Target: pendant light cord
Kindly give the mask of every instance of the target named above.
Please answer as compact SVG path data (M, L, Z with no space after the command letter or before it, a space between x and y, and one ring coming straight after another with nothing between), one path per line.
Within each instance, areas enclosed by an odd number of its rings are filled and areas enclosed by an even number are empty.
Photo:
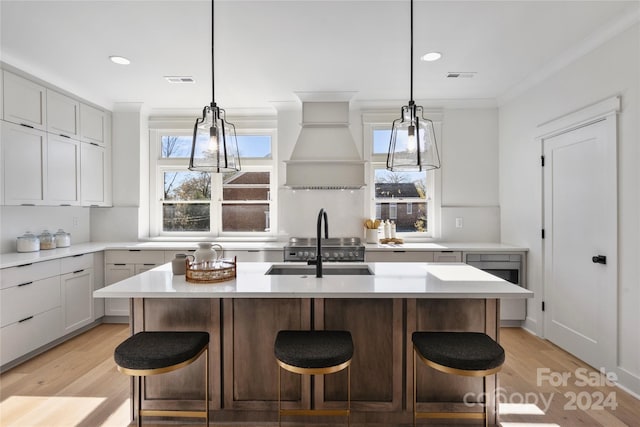
M212 96L211 107L215 106L215 82L214 75L215 77L214 62L214 27L215 29L214 22L214 0L212 0L211 5L211 65L212 87Z
M413 95L413 0L411 0L410 5L410 32L411 36L410 47L410 104L414 104Z

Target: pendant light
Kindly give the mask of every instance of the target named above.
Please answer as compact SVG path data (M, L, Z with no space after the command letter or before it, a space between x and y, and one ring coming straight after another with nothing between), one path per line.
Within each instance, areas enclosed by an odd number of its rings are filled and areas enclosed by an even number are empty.
M214 60L214 0L211 1L211 64L212 86L212 101L209 105L204 107L201 118L196 119L194 130L189 166L189 170L218 173L240 171L240 163L235 126L226 121L225 111L217 106L215 99Z
M410 15L411 19L410 28L411 37L410 48L410 98L409 103L401 108L401 116L393 122L388 154L387 159L387 169L391 171L423 171L440 168L440 161L437 148L433 123L432 121L423 117L423 107L415 105L413 98L413 0L411 0Z

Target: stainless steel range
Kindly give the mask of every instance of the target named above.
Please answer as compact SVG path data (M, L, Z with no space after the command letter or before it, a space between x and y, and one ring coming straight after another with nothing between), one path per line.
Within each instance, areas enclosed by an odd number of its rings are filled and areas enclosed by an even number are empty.
M334 238L322 239L323 261L359 262L363 262L365 258L365 247L360 238L354 237L346 238ZM284 262L301 261L312 261L316 259L316 252L317 242L316 238L300 238L294 237L289 240L288 244L284 246Z

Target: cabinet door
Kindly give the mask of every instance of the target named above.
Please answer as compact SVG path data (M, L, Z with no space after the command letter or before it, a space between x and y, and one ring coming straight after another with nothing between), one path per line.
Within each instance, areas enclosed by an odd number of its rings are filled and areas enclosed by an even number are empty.
M81 198L83 206L104 206L108 203L106 198L107 189L106 185L107 181L107 158L105 148L92 143L81 143L81 158L80 162L81 188Z
M150 263L145 263L143 264L136 264L134 269L135 275L145 272L154 268L160 264Z
M133 276L135 271L135 266L132 264L107 264L105 270L105 285L109 285ZM110 316L129 316L129 300L126 298L107 298L105 301L105 315Z
M255 249L257 250L224 250L223 254L224 258L230 258L237 257L237 262L283 262L283 255L282 251L269 251L261 250Z
M47 189L45 197L48 205L80 205L80 181L79 177L80 169L80 143L70 138L49 134L47 144L47 159L46 163L47 179Z
M93 322L93 269L86 269L62 275L61 282L63 293L63 317L64 315L63 332L66 334Z
M79 138L79 118L80 114L79 110L80 106L79 102L69 97L54 91L47 89L47 131L54 134L74 138Z
M104 145L106 141L105 137L106 131L106 116L104 112L93 107L80 103L80 119L81 139L83 142L96 143L100 145Z
M0 365L4 365L9 362L61 337L62 333L61 320L62 315L60 306L56 308L12 324L6 327L0 328L0 340L3 344L0 348ZM5 345L5 343L11 343L11 345Z
M38 314L55 308L61 305L60 279L58 275L44 279L31 281L0 290L0 326L4 327L17 322L23 321Z
M392 251L373 251L365 252L365 261L368 262L433 262L433 253L426 251L416 251L394 250Z
M18 125L2 122L1 124L3 160L4 201L5 205L43 205L45 198L45 182L46 172L45 163L47 147L46 142L46 132Z
M443 262L441 263L450 262L462 262L462 253L458 251L437 251L433 253L434 255L434 262Z
M43 86L4 70L3 87L4 97L3 114L4 120L14 123L28 125L41 130L45 130L46 126L46 90Z

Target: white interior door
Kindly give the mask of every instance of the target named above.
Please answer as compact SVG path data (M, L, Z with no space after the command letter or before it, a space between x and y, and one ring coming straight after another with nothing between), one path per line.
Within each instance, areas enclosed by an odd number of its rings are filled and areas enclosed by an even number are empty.
M616 359L617 279L617 196L615 118L605 119L543 140L545 163L543 170L544 190L545 266L544 300L545 304L544 321L545 337L596 368L614 368ZM592 257L606 256L606 264L597 262Z

